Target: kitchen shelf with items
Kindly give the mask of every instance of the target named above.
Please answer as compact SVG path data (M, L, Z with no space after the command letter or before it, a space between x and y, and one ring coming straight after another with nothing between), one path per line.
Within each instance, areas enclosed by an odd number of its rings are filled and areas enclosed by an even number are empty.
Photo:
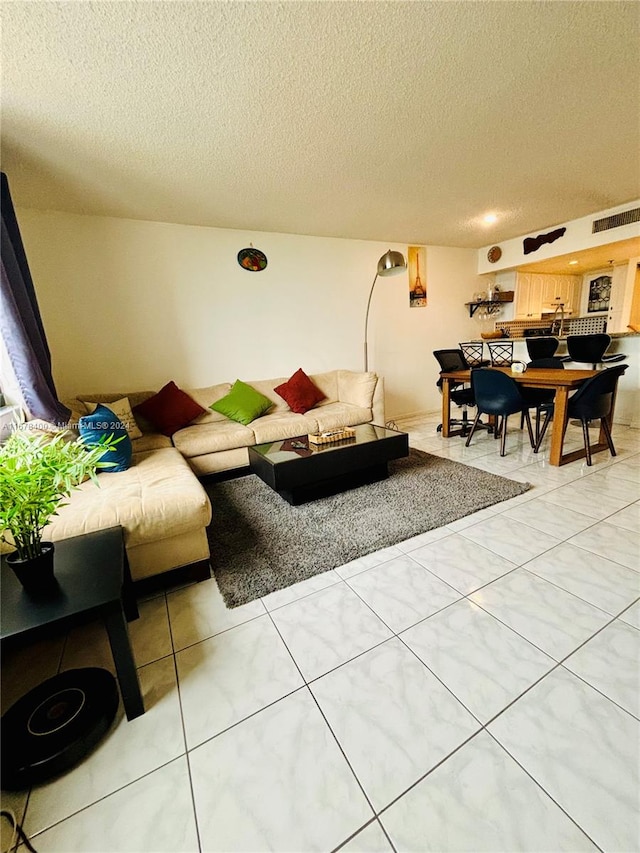
M480 293L476 294L476 299L472 302L465 303L469 310L469 316L473 317L480 308L480 316L485 318L499 313L502 303L511 303L514 299L514 291L508 291L502 292L496 287L494 288L490 287L486 293Z

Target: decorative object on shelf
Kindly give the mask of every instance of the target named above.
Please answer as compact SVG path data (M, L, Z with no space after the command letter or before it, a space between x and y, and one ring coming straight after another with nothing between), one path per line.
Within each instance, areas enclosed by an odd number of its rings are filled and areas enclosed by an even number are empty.
M498 246L494 246L489 249L487 254L487 258L490 263L496 263L502 256L502 249Z
M426 249L423 247L417 247L409 246L408 251L409 285L410 307L427 307L426 279L423 284L420 274L420 265L422 259L422 267L426 272Z
M42 531L51 516L56 514L58 505L88 476L97 484L96 469L113 465L103 458L119 440L107 437L92 445L87 444L81 437L69 443L66 432L53 435L30 435L21 429L11 434L0 450L0 541L17 549L7 557L7 561L26 590L33 593L46 592L55 587L53 572L54 549L52 543L42 542Z
M528 254L538 250L542 245L554 242L565 234L567 228L563 227L550 232L532 237L523 238L523 253Z
M386 277L398 274L404 271L407 265L404 257L401 252L389 250L378 260L377 271L372 284L368 299L365 318L364 335L364 370L368 372L368 346L367 342L368 332L368 318L372 295L378 276Z
M239 265L244 269L250 271L262 271L266 268L268 263L266 255L260 250L255 249L251 243L248 248L241 249L238 253L237 258Z

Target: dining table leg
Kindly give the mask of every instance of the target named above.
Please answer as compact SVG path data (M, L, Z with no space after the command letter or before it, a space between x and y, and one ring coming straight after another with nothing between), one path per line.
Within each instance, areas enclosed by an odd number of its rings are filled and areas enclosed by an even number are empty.
M450 380L444 377L443 376L442 381L442 436L446 438L450 437L450 406L451 402L450 395Z
M568 409L569 389L566 387L557 387L554 401L554 409L550 451L549 456L549 464L559 467L562 463L562 453L564 438L568 417Z

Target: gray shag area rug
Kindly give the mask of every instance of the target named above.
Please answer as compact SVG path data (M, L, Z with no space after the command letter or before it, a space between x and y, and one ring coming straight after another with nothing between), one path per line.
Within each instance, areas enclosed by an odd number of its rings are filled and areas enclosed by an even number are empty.
M389 462L389 479L293 507L253 474L233 480L204 484L212 502L213 518L208 531L213 571L227 607L236 607L432 529L442 526L489 506L524 493L531 486L411 448L409 457Z

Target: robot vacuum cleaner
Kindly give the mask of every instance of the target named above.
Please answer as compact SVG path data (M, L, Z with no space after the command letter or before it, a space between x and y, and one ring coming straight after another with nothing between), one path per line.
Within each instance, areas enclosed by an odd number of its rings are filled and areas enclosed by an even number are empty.
M20 699L2 716L0 735L1 752L0 767L2 788L9 790L20 790L45 781L70 769L95 746L113 722L119 704L119 696L115 677L104 668L81 668L66 671L54 676L30 691Z

